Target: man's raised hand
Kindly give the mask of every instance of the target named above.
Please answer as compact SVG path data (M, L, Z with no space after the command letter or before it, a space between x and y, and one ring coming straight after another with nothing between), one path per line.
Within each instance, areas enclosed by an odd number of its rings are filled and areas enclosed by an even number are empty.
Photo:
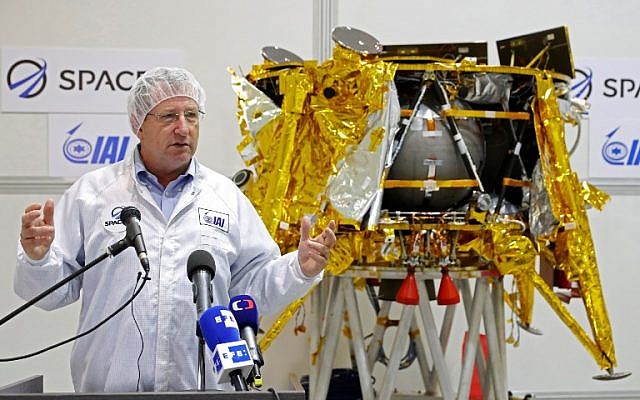
M48 252L54 239L55 233L53 218L54 210L54 203L52 199L47 199L43 208L41 204L35 203L27 206L21 220L20 242L24 250L28 257L34 260L41 260Z
M321 234L313 238L310 237L311 225L310 219L305 216L301 222L301 235L298 250L298 258L303 274L308 277L312 277L316 275L324 269L328 263L331 248L335 245L336 241L335 231L336 227L335 221L330 221L328 225Z

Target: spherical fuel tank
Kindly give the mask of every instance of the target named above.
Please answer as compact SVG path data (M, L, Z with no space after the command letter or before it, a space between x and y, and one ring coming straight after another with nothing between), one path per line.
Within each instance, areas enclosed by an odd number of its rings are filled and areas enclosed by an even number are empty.
M474 179L473 175L468 172L463 158L458 150L446 121L433 111L422 105L410 127L406 131L400 148L388 174L387 180L426 180L430 179L438 181L449 180ZM382 208L392 211L443 211L456 206L465 201L474 188L464 188L443 188L433 191L411 188L399 188L385 189ZM484 139L480 125L476 119L468 118L456 118L456 124L480 175L485 156ZM454 108L462 108L463 104L454 104Z

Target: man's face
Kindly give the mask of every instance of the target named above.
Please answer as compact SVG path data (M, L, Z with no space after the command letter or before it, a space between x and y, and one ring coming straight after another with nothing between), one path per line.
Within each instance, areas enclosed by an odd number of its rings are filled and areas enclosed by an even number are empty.
M197 104L193 99L186 97L175 97L164 100L153 108L145 118L138 134L141 147L141 155L147 169L162 181L167 179L172 180L187 170L190 161L196 150L199 136L199 113ZM197 119L189 118L195 115ZM175 114L179 114L176 119Z

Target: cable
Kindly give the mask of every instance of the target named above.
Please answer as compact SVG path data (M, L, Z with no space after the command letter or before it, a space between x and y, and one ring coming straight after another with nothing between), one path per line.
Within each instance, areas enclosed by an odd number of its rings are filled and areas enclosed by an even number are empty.
M140 328L135 316L134 311L133 302L130 303L131 314L135 325L140 337L141 341L141 347L140 352L137 359L137 366L138 376L136 388L136 392L140 392L140 385L141 375L140 362L144 349L144 340L143 335ZM137 278L134 287L132 296L134 294L141 276L141 272L138 272Z
M376 314L377 315L380 311L380 309L379 300L374 288L373 289L373 285L368 282L367 282L365 287L368 298Z
M580 140L582 127L580 121L577 122L577 127L576 138L574 142L568 151L569 156L572 156L575 151L576 150Z
M32 357L53 349L80 338L85 336L94 331L107 322L130 304L138 295L141 291L145 285L146 281L151 279L148 276L148 272L146 272L144 277L142 278L143 280L142 284L129 300L121 306L113 313L97 324L93 327L86 331L75 336L35 352L20 356L13 357L9 358L1 358L0 362L6 362L15 361Z

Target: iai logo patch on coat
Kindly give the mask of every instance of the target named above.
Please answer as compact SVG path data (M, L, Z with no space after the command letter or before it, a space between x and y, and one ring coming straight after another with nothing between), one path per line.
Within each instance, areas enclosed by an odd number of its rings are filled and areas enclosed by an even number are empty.
M203 208L199 208L199 221L201 225L205 225L213 227L218 229L226 233L230 232L229 231L229 216L228 214Z

